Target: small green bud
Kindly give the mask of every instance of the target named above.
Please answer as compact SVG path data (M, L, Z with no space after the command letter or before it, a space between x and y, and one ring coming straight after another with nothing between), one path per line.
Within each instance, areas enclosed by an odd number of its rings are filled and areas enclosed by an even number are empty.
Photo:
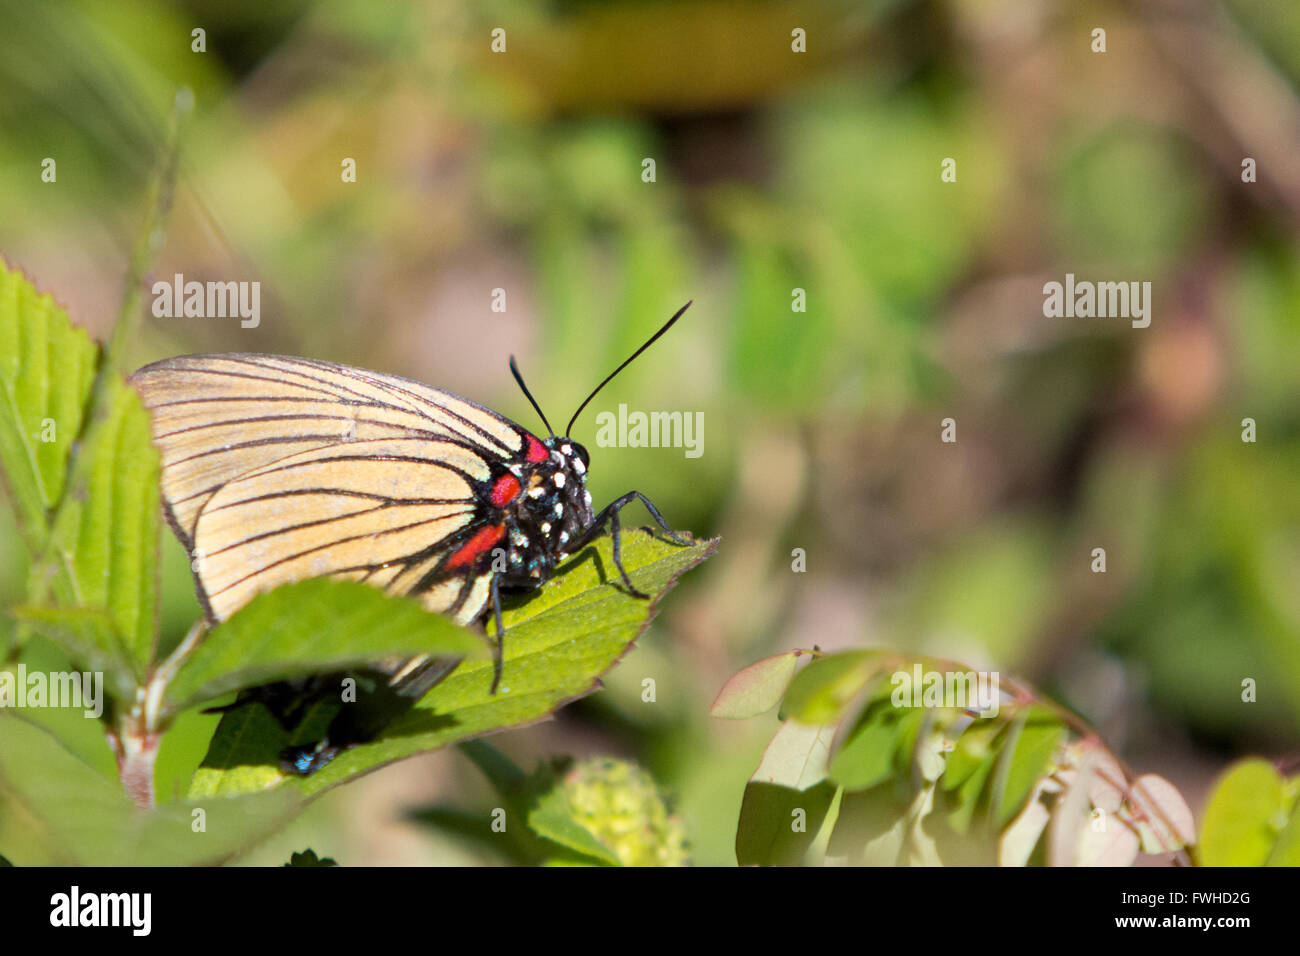
M575 819L613 853L626 866L685 866L691 863L683 821L670 813L666 802L648 773L634 763L610 758L592 758L575 762L565 774L561 786L567 797Z

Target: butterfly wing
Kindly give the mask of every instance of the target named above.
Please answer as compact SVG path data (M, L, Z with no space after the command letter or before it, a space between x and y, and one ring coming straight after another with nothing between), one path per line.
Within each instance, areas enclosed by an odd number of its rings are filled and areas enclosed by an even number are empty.
M407 379L309 359L251 354L181 356L144 367L131 377L152 415L154 440L162 458L162 488L167 517L190 555L201 599L212 619L223 620L258 593L305 577L336 576L366 581L391 592L416 595L428 609L468 623L482 612L488 597L491 576L476 572L477 562L457 558L478 555L504 536L504 528L492 524L482 507L480 486L522 450L526 433L513 423L467 400Z

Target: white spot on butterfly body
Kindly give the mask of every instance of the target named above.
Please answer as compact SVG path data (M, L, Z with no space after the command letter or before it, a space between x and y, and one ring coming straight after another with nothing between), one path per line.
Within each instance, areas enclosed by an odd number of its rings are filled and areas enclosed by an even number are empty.
M563 503L557 502L554 507L554 512L557 517L561 517L563 514Z
M557 488L563 488L565 484L565 476L563 472L556 472L553 477L554 482Z
M572 463L575 470L579 475L585 475L586 471L586 467L580 458L575 458Z

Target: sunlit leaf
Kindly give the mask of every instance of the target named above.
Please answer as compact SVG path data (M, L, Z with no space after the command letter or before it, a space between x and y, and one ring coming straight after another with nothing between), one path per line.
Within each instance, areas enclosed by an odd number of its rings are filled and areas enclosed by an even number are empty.
M995 826L1000 830L1021 810L1040 777L1047 772L1054 753L1065 735L1065 728L1054 715L1042 708L1035 707L1016 718L1012 726L1014 744L1005 745L999 760L992 799Z
M55 591L61 606L106 611L113 624L114 644L101 649L122 655L140 679L151 661L155 638L157 597L157 561L159 526L159 458L150 440L150 422L137 394L119 379L110 383L105 408L96 413L73 469L68 502L61 508L52 533ZM104 640L98 629L86 629L84 640L98 642Z
M833 782L851 791L868 789L888 778L894 771L895 750L901 746L901 735L906 726L901 720L903 713L886 702L874 706L833 758L828 772Z
M259 595L206 636L169 682L166 695L173 710L180 710L239 689L290 677L341 669L392 656L430 655L452 657L487 658L489 645L484 637L445 618L425 611L415 600L388 594L370 586L356 582L319 578L290 584Z
M465 661L406 714L396 719L377 741L352 747L310 777L286 779L277 768L277 753L292 741L261 706L250 706L225 715L192 785L191 794L232 794L281 784L305 794L314 794L404 757L546 717L558 707L598 688L600 675L618 661L652 620L660 600L682 574L715 552L716 539L679 547L641 531L624 531L622 561L636 586L653 596L649 602L625 593L614 570L609 537L602 538L566 563L559 574L538 591L518 599L505 611L504 672L497 695L491 695L492 661L484 659Z
M842 716L845 710L876 672L880 658L878 654L870 652L846 652L816 658L797 674L786 693L782 708L784 715L809 725L834 722Z
M620 862L616 856L587 829L574 819L573 813L562 790L558 788L552 788L539 796L528 814L528 825L537 835L604 865L618 866Z
M1199 862L1206 866L1259 866L1267 862L1300 865L1300 857L1293 834L1297 814L1296 785L1290 786L1269 762L1257 757L1236 762L1219 778L1206 805L1197 852ZM1285 852L1274 858L1280 834L1292 833Z
M790 652L761 659L733 675L722 688L710 708L710 715L717 718L746 719L766 712L779 704L795 674L799 652Z
M29 547L39 553L47 542L49 514L63 496L70 449L81 433L99 351L84 329L74 326L49 294L39 295L25 276L0 261L0 462Z

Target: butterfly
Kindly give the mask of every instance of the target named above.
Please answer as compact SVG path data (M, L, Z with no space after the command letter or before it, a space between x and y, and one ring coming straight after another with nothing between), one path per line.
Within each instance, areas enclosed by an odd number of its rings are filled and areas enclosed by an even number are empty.
M586 485L591 456L570 434L580 414L605 385L673 326L690 305L690 301L592 391L575 412L563 436L556 435L511 358L511 373L550 434L545 438L472 401L405 378L312 359L251 353L204 354L171 358L140 368L130 379L152 417L153 442L160 452L163 507L169 525L189 555L198 597L209 625L225 620L255 595L289 582L323 576L354 580L417 599L426 609L466 625L494 616L497 636L491 692L495 695L503 673L501 592L537 589L560 564L610 528L614 565L627 592L642 599L621 561L619 512L638 499L674 544L691 543L671 529L650 499L631 490L596 513ZM399 702L409 706L455 668L460 660L425 657L377 661L372 674L376 707L344 707L322 741L282 754L283 770L310 775L345 747L373 738ZM234 706L259 699L287 726L313 697L336 683L340 675L322 675L265 686L242 696Z

